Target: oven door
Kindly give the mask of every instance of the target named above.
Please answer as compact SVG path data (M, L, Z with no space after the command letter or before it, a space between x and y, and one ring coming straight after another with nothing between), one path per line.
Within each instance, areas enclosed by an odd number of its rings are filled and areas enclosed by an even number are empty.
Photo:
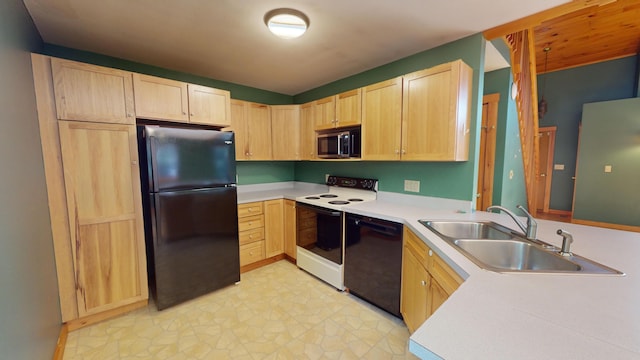
M306 249L314 254L330 261L338 265L343 264L343 235L342 231L343 223L343 212L298 202L296 203L297 239L297 246Z

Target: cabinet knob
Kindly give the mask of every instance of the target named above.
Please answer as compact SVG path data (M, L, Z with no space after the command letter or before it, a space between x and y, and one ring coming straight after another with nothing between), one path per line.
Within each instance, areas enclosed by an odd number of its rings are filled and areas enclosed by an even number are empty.
M252 224L252 222L249 222L248 225L251 226Z
M190 116L194 116L194 113L190 113Z
M397 148L395 151L395 154L399 154L400 152Z
M406 152L406 150L404 149L402 149L402 154L405 154Z
M431 250L429 250L428 253L429 256L433 256L433 251Z
M132 165L137 165L138 163L138 162L134 160L133 162L132 160Z
M128 112L126 116L129 117L133 117L133 114L129 113Z
M183 111L182 114L185 115L186 115L186 112Z
M252 239L253 237L252 233L250 236L249 234L249 238Z
M421 280L421 284L422 286L426 286L426 281L425 280Z

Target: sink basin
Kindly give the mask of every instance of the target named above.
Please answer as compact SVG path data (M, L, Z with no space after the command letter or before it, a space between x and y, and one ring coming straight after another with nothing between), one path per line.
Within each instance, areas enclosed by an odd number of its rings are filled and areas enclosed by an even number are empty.
M578 255L562 256L558 254L558 249L551 245L539 240L528 240L521 233L491 221L443 221L419 220L420 223L432 231L480 267L487 270L498 272L562 273L571 274L589 274L624 275L623 273Z
M485 265L485 267L495 269L499 271L505 270L518 271L536 271L553 272L580 271L582 267L553 252L547 251L529 243L517 240L500 240L456 239L454 244Z
M423 225L442 236L454 239L502 239L506 240L513 239L512 230L493 222L455 221L429 221L419 220Z

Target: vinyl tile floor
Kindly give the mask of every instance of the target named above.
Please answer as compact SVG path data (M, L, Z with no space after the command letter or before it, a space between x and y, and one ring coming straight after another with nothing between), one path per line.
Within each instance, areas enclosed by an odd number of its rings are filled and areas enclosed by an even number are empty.
M68 333L64 360L87 359L299 359L416 359L408 350L409 332L402 321L352 295L338 291L301 270L287 261L280 261L273 264L242 274L240 283L159 312L151 300L149 306L119 317Z

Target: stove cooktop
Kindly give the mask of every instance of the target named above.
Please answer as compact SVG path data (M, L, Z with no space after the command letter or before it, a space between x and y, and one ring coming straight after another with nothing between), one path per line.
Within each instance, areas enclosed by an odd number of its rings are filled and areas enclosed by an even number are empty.
M326 183L329 187L328 192L298 197L297 196L296 201L312 205L338 210L345 206L358 203L375 200L377 197L377 179L372 179L354 178L333 176L329 176Z

